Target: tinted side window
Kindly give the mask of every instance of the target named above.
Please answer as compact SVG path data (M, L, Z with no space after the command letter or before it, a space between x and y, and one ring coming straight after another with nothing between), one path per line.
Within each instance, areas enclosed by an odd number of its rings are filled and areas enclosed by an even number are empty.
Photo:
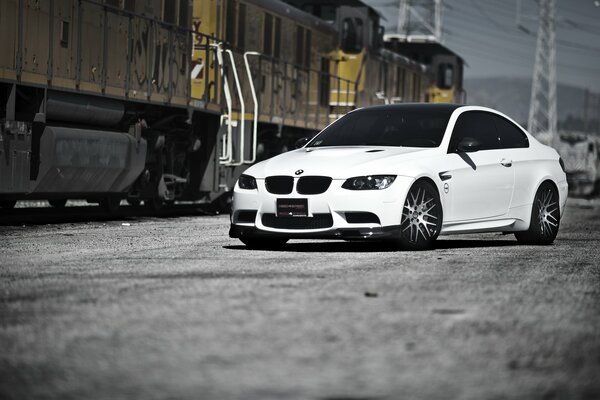
M526 134L519 128L509 121L499 116L495 116L494 120L500 137L500 141L502 148L525 148L529 147L529 143Z
M481 145L480 150L489 150L501 148L499 136L495 124L494 115L486 112L470 111L460 115L455 125L449 147L449 152L456 152L458 144L463 138L467 137L478 140Z

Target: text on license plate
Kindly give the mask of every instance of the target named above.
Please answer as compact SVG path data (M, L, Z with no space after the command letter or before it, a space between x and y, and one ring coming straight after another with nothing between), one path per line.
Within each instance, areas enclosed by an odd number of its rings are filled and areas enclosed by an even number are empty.
M308 216L308 204L307 199L277 199L277 217L304 217Z

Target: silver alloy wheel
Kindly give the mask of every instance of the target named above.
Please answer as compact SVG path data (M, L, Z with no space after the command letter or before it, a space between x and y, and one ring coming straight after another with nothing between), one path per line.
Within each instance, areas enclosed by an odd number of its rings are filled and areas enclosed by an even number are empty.
M559 194L554 183L547 181L540 185L534 197L531 210L530 225L528 230L515 232L515 236L519 242L524 244L543 245L550 245L555 239L559 230L560 222Z
M558 202L555 196L555 192L550 188L544 190L536 200L538 209L538 218L541 234L545 237L551 237L556 236L556 232L558 229L559 220L556 214L558 210Z
M418 187L416 194L410 191L405 202L402 217L402 232L409 230L408 240L410 244L419 242L419 236L423 236L423 240L428 241L436 236L438 228L439 220L438 216L433 214L434 209L440 206L436 203L436 199L423 188Z

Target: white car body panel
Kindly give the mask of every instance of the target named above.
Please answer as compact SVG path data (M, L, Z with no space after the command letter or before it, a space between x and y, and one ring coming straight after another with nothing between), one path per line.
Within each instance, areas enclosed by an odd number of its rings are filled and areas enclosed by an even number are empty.
M246 170L245 175L256 178L257 190L242 189L236 183L232 207L232 227L244 227L288 237L334 237L339 229L364 229L394 227L399 226L404 202L411 186L417 179L427 179L437 187L444 214L441 234L450 234L499 231L507 232L528 230L533 199L538 187L547 179L558 187L561 216L567 199L566 177L558 162L559 156L555 150L540 143L525 131L529 142L529 148L496 149L459 154L447 152L455 122L462 113L469 111L484 111L496 114L514 123L511 119L494 110L475 106L462 106L454 110L449 120L440 146L433 148L378 146L306 147L285 153L259 163ZM262 215L276 213L276 201L282 198L306 198L308 202L308 217L318 214L331 214L334 223L331 227L316 229L281 229L263 225ZM358 191L341 188L348 178L365 175L397 175L396 179L388 189ZM298 178L307 176L327 176L333 179L327 192L315 195L300 195L295 191ZM284 195L269 193L265 186L265 178L271 176L294 176L294 191ZM346 212L368 212L376 215L381 223L347 223L345 216ZM246 210L256 211L255 221L238 221L239 212ZM441 179L440 172L452 177L446 180Z
M453 176L448 182L450 186L451 206L446 210L444 221L449 222L474 220L505 216L508 211L513 193L515 176L514 168L502 166L501 161L511 157L506 150L491 150L461 155L469 158L468 162L457 153L447 154L444 163L447 167L447 174Z

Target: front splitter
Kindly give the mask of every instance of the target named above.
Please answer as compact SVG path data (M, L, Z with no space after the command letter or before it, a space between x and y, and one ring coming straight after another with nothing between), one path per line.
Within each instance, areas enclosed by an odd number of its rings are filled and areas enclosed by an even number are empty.
M399 236L401 231L399 226L364 228L351 228L333 229L328 231L315 233L316 232L274 232L261 230L253 226L244 226L231 224L229 234L230 238L276 238L299 239L330 239L353 240L376 240L391 239Z

